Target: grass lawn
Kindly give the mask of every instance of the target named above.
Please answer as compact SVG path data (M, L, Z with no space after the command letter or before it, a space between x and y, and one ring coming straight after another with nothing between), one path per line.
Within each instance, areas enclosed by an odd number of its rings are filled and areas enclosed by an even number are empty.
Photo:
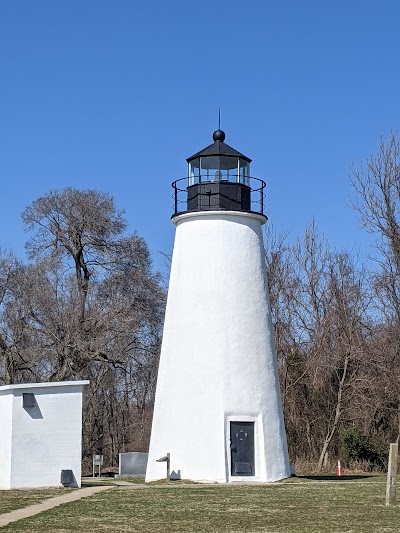
M343 479L297 478L279 484L259 486L243 485L200 486L170 485L143 487L118 487L79 501L67 504L36 516L4 527L1 531L28 532L32 533L53 532L64 533L97 532L228 532L232 533L260 531L278 533L400 533L400 506L385 508L385 477L353 477Z
M22 490L0 490L0 514L2 514L31 505L39 503L49 498L61 495L64 493L69 492L74 489L52 488L54 489L44 489Z

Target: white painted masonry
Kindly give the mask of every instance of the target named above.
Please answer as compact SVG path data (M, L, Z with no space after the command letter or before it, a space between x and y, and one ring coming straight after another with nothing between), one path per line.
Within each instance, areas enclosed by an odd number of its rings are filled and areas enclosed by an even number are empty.
M89 384L89 381L70 381L64 382L7 385L0 387L0 489L9 489L33 487L61 487L61 470L72 470L76 481L76 487L81 485L81 443L82 421L82 394L83 386ZM23 393L34 393L36 406L29 408L23 408Z
M171 471L184 479L208 482L253 481L271 482L290 476L285 430L281 404L261 226L266 220L260 215L233 211L205 211L179 215L172 220L177 225L173 256L158 379L146 481L161 479L166 477L166 463L156 463L168 451L171 455ZM255 477L230 477L230 421L255 422Z

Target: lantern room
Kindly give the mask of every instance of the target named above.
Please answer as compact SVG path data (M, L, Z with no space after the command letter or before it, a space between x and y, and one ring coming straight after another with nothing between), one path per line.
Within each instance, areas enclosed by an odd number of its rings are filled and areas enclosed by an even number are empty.
M225 133L219 129L213 133L213 143L187 159L188 167L188 177L173 182L175 206L174 216L188 212L218 210L255 212L263 215L264 205L264 192L265 182L250 176L250 167L251 159L231 147L225 143Z
M216 130L213 135L214 143L203 150L195 154L187 159L188 167L189 185L193 185L200 182L216 182L225 181L248 184L250 173L250 167L251 159L238 152L224 143L225 137L225 133L221 130Z

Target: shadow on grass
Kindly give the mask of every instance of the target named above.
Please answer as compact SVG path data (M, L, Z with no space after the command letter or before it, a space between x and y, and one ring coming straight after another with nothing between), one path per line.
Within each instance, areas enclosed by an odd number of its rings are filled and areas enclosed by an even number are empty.
M116 486L114 483L110 482L96 482L82 481L81 486L81 488L95 487L104 486Z
M88 478L82 478L82 488L104 486L119 486L119 482L127 482L131 484L144 484L145 482L144 477L137 478L133 477L123 477L113 478L105 478L101 479L97 478L92 479Z
M296 475L297 479L303 480L326 481L335 481L339 482L344 481L361 480L366 478L377 477L373 474L362 474L358 475L354 474L355 475L344 475L340 476L332 475L307 475L297 476Z

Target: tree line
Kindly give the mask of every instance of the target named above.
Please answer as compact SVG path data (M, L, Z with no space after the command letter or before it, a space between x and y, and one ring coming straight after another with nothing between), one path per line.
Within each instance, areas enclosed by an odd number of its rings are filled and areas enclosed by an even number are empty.
M116 465L120 451L147 451L149 440L166 294L160 275L154 271L148 246L138 234L127 232L126 220L110 195L93 190L67 188L41 196L23 211L22 220L30 236L26 244L27 262L20 261L11 251L0 250L0 384L87 379L91 382L84 395L83 432L83 458L88 466L93 453L104 453L106 464ZM348 465L384 467L388 443L397 439L400 431L400 139L393 133L387 141L381 140L378 152L364 163L352 169L354 206L365 229L376 236L374 260L364 264L354 251L333 249L313 221L302 236L293 242L269 226L266 236L266 259L283 404L291 462L325 468L339 457Z
M365 265L354 251L332 249L313 221L295 244L286 244L286 238L269 230L266 253L284 412L291 458L301 464L313 463L321 469L340 458L348 465L384 468L387 458L388 443L399 439L400 430L400 139L393 133L387 141L381 140L378 153L359 166L352 167L353 204L365 229L376 236L372 259Z
M165 292L159 275L154 273L148 246L138 234L127 234L124 216L110 196L96 191L67 188L60 191L52 191L35 201L22 212L22 220L31 237L25 245L29 263L20 262L11 252L2 251L0 258L0 379L3 384L31 382L90 379L90 386L85 390L83 420L83 458L88 461L93 453L105 453L108 464L115 464L119 451L135 449L143 452L147 449L161 337Z

